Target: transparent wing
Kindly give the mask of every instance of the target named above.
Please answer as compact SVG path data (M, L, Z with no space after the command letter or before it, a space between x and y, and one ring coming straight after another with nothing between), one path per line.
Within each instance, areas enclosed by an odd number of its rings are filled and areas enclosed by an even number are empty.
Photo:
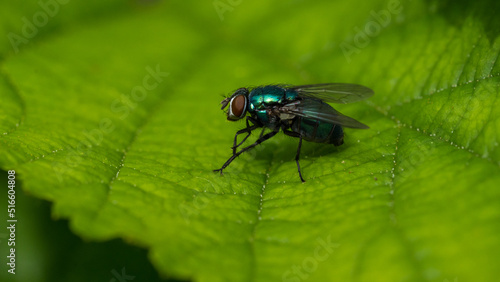
M283 106L280 111L285 114L289 114L306 118L312 119L316 119L327 123L336 124L347 127L351 128L364 129L368 129L368 126L350 117L344 115L334 109L329 105L319 100L309 99L303 99Z
M343 104L356 102L370 97L375 93L370 88L360 85L355 84L335 83L327 83L323 84L316 84L308 85L292 86L287 88L295 90L299 93L299 96L313 98L322 100L326 102L335 103L339 103Z

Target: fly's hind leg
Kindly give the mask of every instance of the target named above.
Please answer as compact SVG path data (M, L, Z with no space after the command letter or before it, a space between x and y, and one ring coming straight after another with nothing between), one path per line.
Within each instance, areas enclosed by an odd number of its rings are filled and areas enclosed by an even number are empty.
M306 182L305 181L302 176L299 161L300 154L302 142L302 138L303 139L301 134L296 132L285 130L283 129L284 134L293 137L295 137L299 138L299 143L296 156L295 159L297 165L299 176L302 182Z

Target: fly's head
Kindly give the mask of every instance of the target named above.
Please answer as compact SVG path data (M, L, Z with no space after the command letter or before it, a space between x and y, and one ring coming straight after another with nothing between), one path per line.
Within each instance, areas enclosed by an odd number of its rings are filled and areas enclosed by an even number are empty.
M227 119L231 121L236 121L245 117L247 110L249 89L245 88L240 88L234 92L231 96L226 98L221 102L221 106L222 104L221 111L229 105L227 112Z

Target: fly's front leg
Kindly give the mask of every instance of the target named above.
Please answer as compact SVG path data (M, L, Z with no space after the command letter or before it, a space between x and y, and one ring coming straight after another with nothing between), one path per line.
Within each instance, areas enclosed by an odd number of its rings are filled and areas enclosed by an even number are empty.
M214 170L214 172L220 172L222 175L223 170L237 157L243 153L251 149L265 141L276 135L279 131L273 131L261 136L258 140L257 138L256 142L244 148L238 152L234 154L225 162L223 166L219 169Z
M251 134L251 130L252 131L255 129L260 127L260 126L256 120L249 116L247 116L246 121L246 128L238 131L235 135L232 149L233 151L233 155L236 154L236 149L243 143L244 143ZM239 134L243 134L244 133L249 133L245 137L241 142L237 144L237 138ZM254 124L250 126L249 122L251 122Z
M283 129L284 134L292 137L296 137L299 138L299 143L296 156L295 158L298 170L299 176L302 182L306 182L305 181L302 176L300 167L299 160L302 142L302 136L301 134L296 132L290 131Z

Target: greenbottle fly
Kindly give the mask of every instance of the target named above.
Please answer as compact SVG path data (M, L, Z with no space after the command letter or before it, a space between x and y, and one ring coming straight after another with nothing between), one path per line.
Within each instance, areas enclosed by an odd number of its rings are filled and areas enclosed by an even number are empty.
M227 112L227 120L236 121L242 119L246 116L246 128L237 131L234 137L232 149L232 156L225 162L221 168L213 171L222 173L225 168L238 156L276 135L281 130L286 135L300 139L295 159L301 181L305 182L301 171L299 162L302 140L313 142L332 144L336 146L342 146L344 137L343 127L362 129L368 129L368 126L350 117L343 115L327 103L338 103L342 104L356 102L370 97L374 94L371 89L361 85L338 83L317 84L295 86L285 85L270 85L253 88L239 88L230 96L221 101L222 111L229 105ZM259 138L252 144L238 151L237 150L247 139L251 135L252 131L258 128L262 128ZM238 142L239 134L246 134L242 141ZM264 135L266 130L270 131Z

